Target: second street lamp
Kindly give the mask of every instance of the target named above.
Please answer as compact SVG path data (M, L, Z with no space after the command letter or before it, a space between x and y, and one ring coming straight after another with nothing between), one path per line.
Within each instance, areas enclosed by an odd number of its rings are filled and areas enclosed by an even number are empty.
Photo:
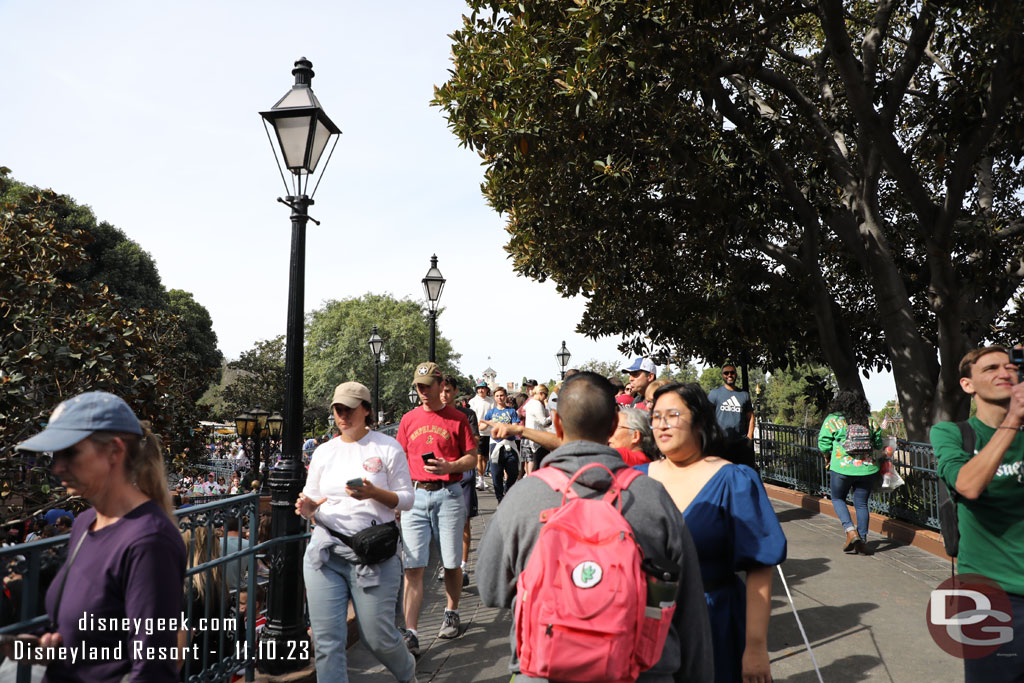
M430 332L428 360L436 363L435 352L436 326L436 318L439 300L446 281L437 267L438 260L435 253L431 258L430 268L422 280L425 295L428 301L430 316Z
M298 536L303 530L299 517L293 513L294 503L304 483L305 470L301 462L304 328L304 296L306 228L309 220L308 207L312 205L319 181L309 193L309 183L331 138L337 143L340 130L325 113L310 86L314 75L311 62L301 57L292 71L295 81L291 89L267 111L259 112L265 123L273 127L284 163L293 178L290 189L278 162L287 197L277 200L291 208L291 241L285 359L284 420L282 430L282 463L270 472L272 538ZM298 540L274 548L269 556L270 576L267 599L268 619L260 638L273 644L266 651L286 653L297 643L307 642L305 623L301 547ZM284 674L305 665L283 655L279 658L265 658L260 664L261 670L272 675ZM267 132L276 160L277 152L268 127ZM330 158L330 153L321 171L320 179Z
M375 324L372 329L372 333L368 341L369 348L374 358L374 384L372 413L375 423L379 424L379 377L380 359L384 344L383 339L379 336L377 327Z
M563 341L560 350L556 353L556 357L560 366L561 375L561 379L565 380L565 372L569 362L571 355L566 346L565 340Z

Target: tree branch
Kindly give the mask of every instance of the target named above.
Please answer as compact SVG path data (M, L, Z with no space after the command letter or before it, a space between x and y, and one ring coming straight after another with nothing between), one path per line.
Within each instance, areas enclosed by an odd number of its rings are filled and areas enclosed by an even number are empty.
M804 57L785 49L778 45L773 43L769 43L768 48L775 53L784 59L798 65L810 68L814 68L814 60Z
M907 89L914 74L921 63L934 29L935 21L935 14L931 3L926 1L914 25L910 38L907 42L903 57L899 65L893 74L887 90L885 104L882 110L882 117L887 125L891 125L895 118Z
M1010 83L1008 63L1011 59L1012 49L1005 49L1002 59L997 59L991 74L985 106L985 111L981 124L969 128L954 154L950 173L947 180L944 209L936 227L936 237L942 245L948 242L953 224L962 209L963 198L974 181L974 169L977 161L991 140L1012 95L1016 93L1017 88Z
M877 145L884 164L895 180L905 191L919 218L918 225L924 236L930 233L931 224L938 209L914 168L912 160L907 157L894 137L890 126L886 126L875 111L869 93L865 91L861 77L861 69L853 55L850 39L845 27L842 0L822 0L819 6L822 11L822 28L843 82L855 117L866 135L860 136L865 142L870 139Z
M757 65L751 65L751 72L755 77L766 85L773 88L791 101L810 123L812 129L816 131L826 151L826 155L833 169L834 176L838 183L848 190L856 181L856 176L837 140L833 132L822 118L816 106L792 81L776 71Z
M866 33L862 41L862 51L864 67L864 74L863 79L866 87L873 88L877 66L877 53L880 45L887 32L895 2L890 0L884 0L878 4L871 27Z

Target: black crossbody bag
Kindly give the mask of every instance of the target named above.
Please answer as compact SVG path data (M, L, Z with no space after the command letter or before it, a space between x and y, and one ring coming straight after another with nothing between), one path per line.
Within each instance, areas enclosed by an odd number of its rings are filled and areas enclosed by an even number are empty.
M381 563L395 555L400 534L396 522L392 521L384 524L375 523L351 536L335 531L326 525L322 525L328 533L337 538L351 548L358 558L359 564L371 565Z

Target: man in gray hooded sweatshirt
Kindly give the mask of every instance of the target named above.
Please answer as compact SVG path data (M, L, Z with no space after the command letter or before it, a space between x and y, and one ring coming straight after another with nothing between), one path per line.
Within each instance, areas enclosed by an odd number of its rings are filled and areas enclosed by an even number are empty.
M709 622L696 550L679 510L661 484L643 475L622 492L622 512L646 558L659 566L679 567L679 587L674 618L659 662L640 675L638 681L657 683L704 682L714 680ZM491 607L512 608L515 599L517 578L524 569L540 531L539 512L560 506L562 497L537 477L530 476L511 489L488 526L480 546L476 577L482 602ZM586 464L601 463L613 471L626 466L617 452L606 445L610 435L618 427L613 387L604 376L582 371L564 382L553 424L563 444L544 458L541 467L556 467L570 476ZM597 468L584 473L573 488L580 497L595 498L602 496L611 482L607 473ZM509 667L520 683L546 680L521 675L515 649L515 624L510 633L512 651Z

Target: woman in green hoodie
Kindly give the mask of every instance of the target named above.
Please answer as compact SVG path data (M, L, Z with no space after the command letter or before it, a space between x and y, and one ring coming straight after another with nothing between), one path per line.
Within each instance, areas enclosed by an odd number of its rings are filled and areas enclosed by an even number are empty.
M821 427L818 444L819 449L830 461L830 485L833 505L839 520L843 525L846 533L844 552L868 553L865 545L870 521L868 501L879 471L873 450L882 448L881 432L878 422L871 416L869 403L859 394L849 391L838 391L830 406L830 413ZM845 497L852 489L857 520L857 525L853 524Z

